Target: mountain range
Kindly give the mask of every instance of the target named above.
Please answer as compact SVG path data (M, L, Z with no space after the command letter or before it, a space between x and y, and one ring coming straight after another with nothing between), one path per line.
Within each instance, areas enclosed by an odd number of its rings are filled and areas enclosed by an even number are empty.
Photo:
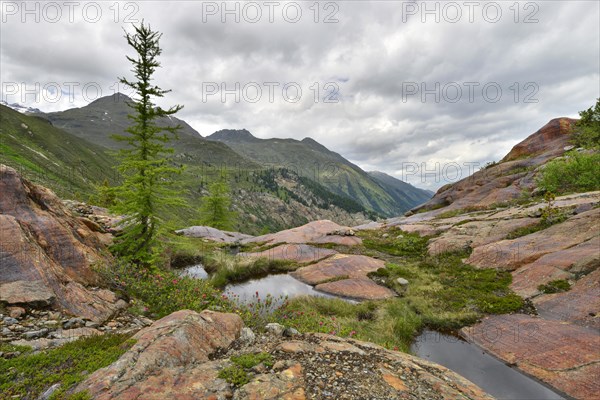
M204 138L183 120L172 117L158 122L162 125L171 126L180 125L179 139L171 142L174 162L186 166L182 182L192 209L176 213L183 219L194 218L199 201L206 193L207 183L221 175L222 171L228 171L234 206L240 217L239 230L257 233L257 229L264 230L282 229L320 218L327 218L348 224L375 218L396 216L430 199L432 194L379 172L367 173L341 156L312 139L259 139L246 130L222 130ZM95 192L94 188L106 179L110 185L118 180L112 166L116 165L115 154L121 144L110 137L114 134L121 134L129 124L130 99L121 93L97 99L84 107L57 112L45 113L15 105L0 105L2 148L0 161L19 169L28 176L53 189L63 196L85 198Z

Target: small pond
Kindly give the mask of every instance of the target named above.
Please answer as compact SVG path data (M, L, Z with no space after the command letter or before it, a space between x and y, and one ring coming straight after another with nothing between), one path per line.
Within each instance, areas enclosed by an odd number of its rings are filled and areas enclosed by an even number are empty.
M206 279L208 278L208 274L201 263L200 264L194 265L188 266L180 270L180 275L183 276L200 279Z
M498 399L529 399L552 400L564 398L542 384L505 364L501 361L483 351L478 347L456 337L432 331L424 331L415 341L411 348L411 352L418 357L441 364L463 376L479 386L485 391Z
M256 292L263 301L269 293L275 302L275 305L282 304L286 295L289 299L296 297L306 295L325 297L337 297L316 290L311 286L300 281L287 274L275 274L260 278L250 280L240 283L230 284L225 287L223 292L230 297L234 298L243 303L253 303L257 301ZM201 264L188 266L180 270L180 275L200 279L207 279L209 275Z
M313 287L298 280L287 274L278 274L276 275L269 275L263 278L255 279L240 283L227 285L224 290L225 294L231 297L236 296L238 301L246 304L253 303L257 301L256 293L258 292L259 298L264 299L269 293L273 298L275 305L283 304L286 295L289 299L300 296L307 295L322 297L336 297L331 295L317 291Z

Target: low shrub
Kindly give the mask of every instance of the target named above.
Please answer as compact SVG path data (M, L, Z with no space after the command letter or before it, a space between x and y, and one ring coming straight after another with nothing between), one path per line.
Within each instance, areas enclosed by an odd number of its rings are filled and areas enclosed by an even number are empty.
M542 170L537 180L538 186L547 191L558 194L593 191L600 190L600 152L591 152L591 153L573 151L566 154L565 158L556 159L548 162Z

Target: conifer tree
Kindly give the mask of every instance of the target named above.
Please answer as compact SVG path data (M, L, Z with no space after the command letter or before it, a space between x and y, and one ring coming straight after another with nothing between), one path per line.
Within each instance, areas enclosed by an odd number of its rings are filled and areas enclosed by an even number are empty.
M120 78L120 82L133 89L134 95L133 101L128 104L133 111L127 116L132 122L123 135L113 135L114 139L125 144L124 148L119 151L120 163L118 170L123 176L122 184L110 189L115 198L115 204L112 208L113 212L125 215L122 234L118 236L112 248L115 254L143 267L148 267L152 265L159 248L157 238L164 224L161 216L167 207L182 206L186 205L172 188L173 177L182 172L182 168L176 167L170 162L169 155L173 150L165 145L173 138L177 139L177 131L181 126L158 126L159 119L173 115L183 108L180 104L165 110L155 105L152 99L162 97L171 90L164 90L153 84L153 75L160 64L157 59L161 52L159 40L163 34L154 31L142 21L141 26L134 26L135 32L125 34L126 42L136 51L136 56L127 58L133 65L134 79Z
M201 224L223 230L229 230L233 228L236 213L230 210L231 203L230 192L226 179L226 175L222 175L220 179L210 184L208 189L209 194L203 198L200 210L201 220Z

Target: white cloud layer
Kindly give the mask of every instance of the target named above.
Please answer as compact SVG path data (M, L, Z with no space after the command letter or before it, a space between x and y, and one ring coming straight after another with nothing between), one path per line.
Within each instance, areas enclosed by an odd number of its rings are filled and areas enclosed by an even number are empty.
M3 99L50 111L82 106L100 94L107 95L122 89L116 83L118 76L131 76L125 54L132 54L123 37L123 29L130 31L129 19L143 19L162 34L162 69L156 74L156 84L173 90L160 105L185 104L180 115L204 136L222 128L246 128L259 137L311 137L364 168L384 171L422 187L435 189L454 177L445 166L467 166L500 159L512 146L556 116L576 116L578 111L591 106L600 94L600 7L597 1L423 2L416 1L248 2L153 1L135 2L2 2L0 66ZM415 165L430 172L424 182ZM36 88L47 91L36 97Z

